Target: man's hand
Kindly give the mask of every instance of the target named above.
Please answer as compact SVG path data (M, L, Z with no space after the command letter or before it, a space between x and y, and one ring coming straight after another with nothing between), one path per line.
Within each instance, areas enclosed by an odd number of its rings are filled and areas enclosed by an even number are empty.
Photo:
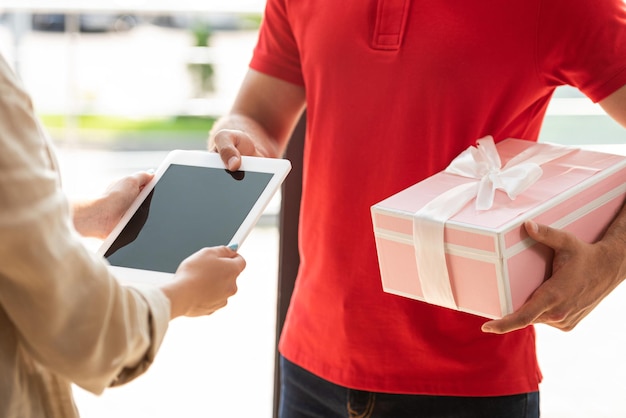
M500 319L487 322L481 327L484 332L500 334L520 329L532 324L544 323L564 331L571 330L601 302L624 278L621 274L623 248L615 248L603 240L593 244L586 243L567 232L527 221L525 227L530 237L554 250L553 270L552 277L545 281L517 311Z
M219 153L222 160L227 168L232 171L236 171L240 168L242 155L257 156L264 156L257 149L255 144L250 136L246 133L240 130L230 129L220 129L216 133L210 137L208 150Z
M232 171L239 169L241 162L241 156L255 156L269 158L279 158L284 155L291 134L305 107L305 87L249 69L245 77L231 110L225 115L217 120L209 133L208 150L218 152L226 167Z

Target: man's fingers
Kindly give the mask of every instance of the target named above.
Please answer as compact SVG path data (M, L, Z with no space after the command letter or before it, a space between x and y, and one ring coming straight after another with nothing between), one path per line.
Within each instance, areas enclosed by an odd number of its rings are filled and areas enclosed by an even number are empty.
M212 151L219 152L221 158L226 167L227 168L232 171L236 171L240 166L240 152L237 147L240 142L239 135L245 135L242 131L223 129L216 133L213 139L213 145L210 150Z
M603 247L584 243L571 233L543 225L539 225L532 221L526 221L525 227L530 237L554 250L554 255L552 276L539 286L525 304L515 312L501 319L486 322L481 328L484 332L501 334L523 328L532 324L543 323L564 331L572 330L615 286L616 281L610 281L608 285L600 283L602 279L607 273L606 262L602 256Z
M503 319L489 321L483 324L481 328L483 332L487 333L502 334L517 330L522 329L533 323L529 316L520 315L521 312L516 312L501 318Z
M551 306L549 298L542 297L542 292L538 288L539 291L533 294L517 311L497 320L487 321L481 328L483 332L490 333L501 334L521 329L535 323ZM541 243L554 249L561 248L564 244L565 238L562 231L556 230L544 225L540 225L530 219L523 224L530 237Z
M563 248L569 241L570 237L568 233L561 230L552 228L546 225L538 224L531 220L527 220L524 224L526 230L530 237L543 244L555 249Z
M490 333L501 334L521 329L538 322L537 320L544 314L549 306L539 293L532 296L526 303L515 312L508 315L500 319L489 321L483 324L481 328L483 332Z
M222 129L216 133L213 139L214 147L211 147L220 154L222 160L227 168L232 171L235 171L239 169L241 164L241 156L244 155L259 156L255 144L247 133L237 130Z
M235 171L239 169L241 165L241 157L239 152L235 146L231 143L219 149L220 156L225 165L227 169L231 171Z

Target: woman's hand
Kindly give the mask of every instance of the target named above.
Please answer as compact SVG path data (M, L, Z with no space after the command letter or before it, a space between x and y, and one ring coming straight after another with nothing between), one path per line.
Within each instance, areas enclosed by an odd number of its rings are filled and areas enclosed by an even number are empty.
M202 249L190 256L181 263L176 272L174 281L160 287L164 294L169 298L171 306L171 319L182 315L191 317L209 315L227 305L227 299L236 293L237 289L236 279L246 266L245 260L236 252L228 247L221 246Z
M109 185L101 197L92 200L75 203L73 207L73 221L76 229L82 236L104 239L118 223L140 192L146 185L153 178L154 174L147 172L139 172L122 178Z

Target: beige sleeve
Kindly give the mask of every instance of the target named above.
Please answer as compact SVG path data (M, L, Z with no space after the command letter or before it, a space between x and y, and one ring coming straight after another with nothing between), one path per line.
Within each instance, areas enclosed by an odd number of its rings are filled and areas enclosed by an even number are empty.
M98 394L111 384L120 384L141 374L153 360L166 331L170 312L169 301L159 289L133 289L121 286L111 275L105 261L85 248L72 225L69 205L60 188L59 176L50 157L50 150L36 120L30 100L0 55L0 304L18 331L21 343L25 350L45 367L88 390Z

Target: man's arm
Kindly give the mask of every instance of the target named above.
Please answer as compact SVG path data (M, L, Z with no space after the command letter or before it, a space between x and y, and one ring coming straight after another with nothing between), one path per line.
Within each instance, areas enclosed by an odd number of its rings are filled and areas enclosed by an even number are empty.
M284 154L289 137L305 106L305 92L303 87L263 74L250 69L243 82L231 111L216 122L209 136L209 150L219 152L224 162L231 171L239 168L241 155L248 155L277 158Z
M565 331L571 330L626 278L626 207L624 205L601 240L592 244L585 243L569 233L531 222L524 224L531 238L554 249L553 275L540 286L523 306L515 312L501 319L487 322L483 326L483 332L504 333L523 328L531 324L544 323ZM604 110L617 122L626 128L626 85L599 103Z

